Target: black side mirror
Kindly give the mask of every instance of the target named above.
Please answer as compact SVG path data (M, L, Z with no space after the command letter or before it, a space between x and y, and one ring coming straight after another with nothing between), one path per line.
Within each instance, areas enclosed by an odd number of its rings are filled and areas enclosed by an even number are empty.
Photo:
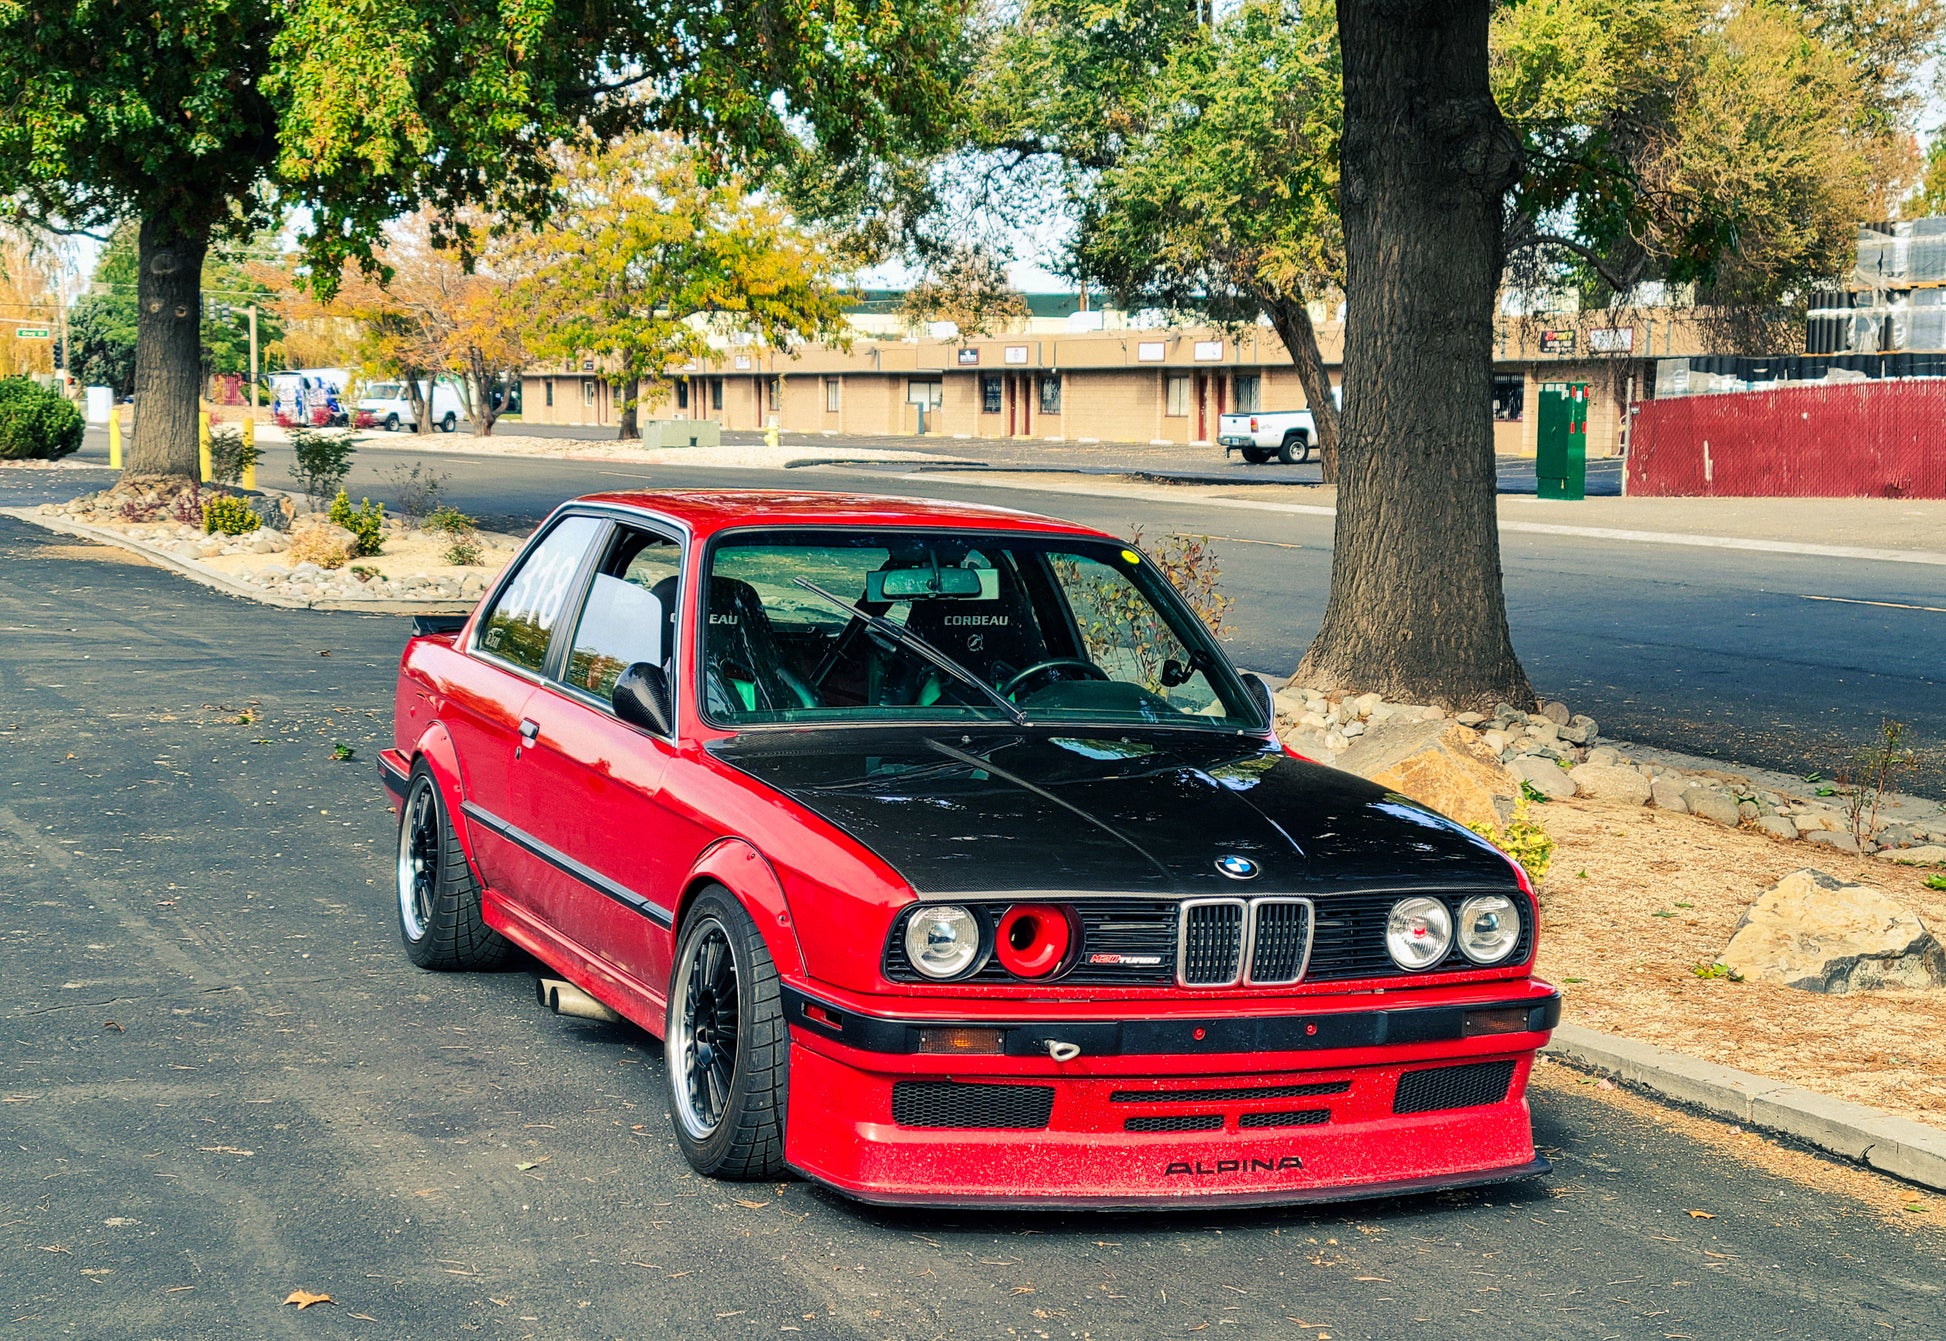
M1267 725L1275 727L1275 707L1272 689L1262 677L1245 672L1241 677L1260 710Z
M651 663L637 662L628 667L617 680L611 693L611 702L616 715L623 721L662 736L672 736L673 712L667 678L661 668Z

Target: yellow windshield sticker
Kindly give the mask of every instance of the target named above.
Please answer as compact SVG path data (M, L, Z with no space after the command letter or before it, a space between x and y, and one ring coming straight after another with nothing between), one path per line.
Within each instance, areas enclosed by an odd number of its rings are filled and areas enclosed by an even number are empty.
M1127 563L1133 565L1140 563L1140 557L1135 551L1128 549L1121 550L1121 558Z

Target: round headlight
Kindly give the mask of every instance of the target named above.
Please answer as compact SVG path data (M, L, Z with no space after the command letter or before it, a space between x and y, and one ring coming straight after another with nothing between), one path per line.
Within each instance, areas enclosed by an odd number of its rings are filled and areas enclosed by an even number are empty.
M1386 941L1388 952L1399 967L1410 970L1424 969L1442 960L1452 944L1452 921L1446 905L1438 899L1427 897L1410 897L1395 904L1388 918L1386 929Z
M909 918L905 932L905 947L908 960L923 975L937 979L946 979L960 975L972 965L980 950L981 932L977 919L965 908L952 905L923 907Z
M1505 959L1513 950L1520 936L1520 918L1511 898L1498 894L1470 897L1461 904L1458 919L1458 943L1465 956L1479 965L1493 964Z

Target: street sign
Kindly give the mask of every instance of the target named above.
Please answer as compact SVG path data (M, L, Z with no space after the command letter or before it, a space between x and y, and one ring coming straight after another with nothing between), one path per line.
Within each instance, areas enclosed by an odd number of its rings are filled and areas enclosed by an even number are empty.
M15 333L16 339L38 339L42 340L51 339L51 329L46 327L17 327Z

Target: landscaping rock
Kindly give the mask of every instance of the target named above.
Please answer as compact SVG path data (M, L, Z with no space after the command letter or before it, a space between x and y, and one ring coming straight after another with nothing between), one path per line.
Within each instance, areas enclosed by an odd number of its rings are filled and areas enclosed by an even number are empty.
M1688 809L1683 788L1674 781L1664 778L1655 778L1651 784L1651 800L1657 808L1684 814Z
M1549 701L1541 704L1539 715L1556 726L1565 726L1570 723L1571 717L1569 710L1565 704L1557 701Z
M1576 795L1576 788L1568 773L1547 757L1538 755L1516 757L1508 766L1510 772L1518 779L1550 799L1569 799Z
M1890 987L1927 988L1946 986L1946 951L1915 914L1874 889L1807 868L1788 875L1758 896L1737 926L1719 962L1749 978L1777 982L1803 990L1833 994Z
M1827 830L1820 830L1803 835L1805 840L1813 844L1825 846L1849 853L1857 853L1860 849L1858 842L1850 833Z
M1632 805L1646 805L1651 797L1651 785L1648 779L1634 769L1618 765L1591 763L1576 766L1568 775L1580 795L1600 800L1607 800Z
M1946 865L1946 846L1928 844L1921 846L1899 849L1888 849L1877 854L1880 860L1909 865Z
M1604 767L1617 765L1622 760L1619 752L1611 747L1601 746L1589 751L1586 762L1591 765Z
M1788 841L1795 841L1799 836L1798 831L1791 820L1781 815L1772 815L1759 818L1754 826L1759 830L1774 837Z
M1369 729L1336 761L1336 765L1399 792L1463 824L1498 827L1502 818L1496 801L1512 802L1519 792L1518 781L1470 730L1453 724L1395 719Z
M1736 828L1740 823L1741 815L1736 799L1713 787L1696 786L1685 789L1684 799L1690 813L1713 821L1726 827Z

